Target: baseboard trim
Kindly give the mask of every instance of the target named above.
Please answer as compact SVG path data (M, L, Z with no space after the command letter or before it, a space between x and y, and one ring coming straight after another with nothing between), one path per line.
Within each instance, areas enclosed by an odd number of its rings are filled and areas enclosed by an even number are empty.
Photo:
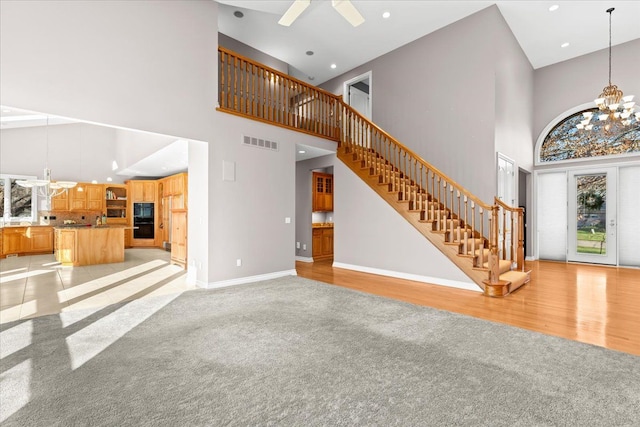
M536 258L533 256L526 256L525 259L525 261L536 261Z
M373 274L390 277L403 279L421 282L431 284L461 289L479 292L483 291L474 282L467 283L448 279L425 276L401 272L386 270L363 266L334 262L332 267L340 268Z
M198 283L199 287L207 289L214 289L245 284L274 279L286 276L297 276L297 271L294 269L288 270L264 274L244 277L214 282L204 283Z
M297 261L303 262L310 263L314 262L314 259L311 257L306 257L296 256L295 259Z

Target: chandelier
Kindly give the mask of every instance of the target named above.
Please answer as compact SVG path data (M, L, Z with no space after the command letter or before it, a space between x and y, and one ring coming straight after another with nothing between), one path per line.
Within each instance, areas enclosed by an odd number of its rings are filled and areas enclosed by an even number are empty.
M635 112L635 102L633 101L634 95L623 96L623 92L615 85L611 84L611 21L612 13L616 8L610 8L605 11L609 14L609 84L604 88L602 93L594 101L599 110L596 114L590 111L585 111L583 114L584 119L576 126L579 129L591 130L594 125L591 120L603 122L604 129L609 130L612 123L619 123L624 126L628 126L635 122L640 121L640 111Z
M34 188L38 196L49 199L63 193L76 186L78 182L68 181L51 181L51 172L49 168L45 166L43 174L43 179L36 179L16 180L16 184L22 187L29 188ZM48 144L49 118L47 115L46 124L46 160L48 163Z

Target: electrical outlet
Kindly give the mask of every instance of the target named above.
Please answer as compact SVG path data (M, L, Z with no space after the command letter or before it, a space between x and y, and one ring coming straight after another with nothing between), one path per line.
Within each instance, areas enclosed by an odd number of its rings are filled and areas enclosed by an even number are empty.
M306 250L306 244L303 244L302 247L305 252Z
M300 242L296 242L296 248L299 249L300 249L301 245Z
M241 267L242 263L242 260L241 259L237 259L236 261L236 265L237 267Z

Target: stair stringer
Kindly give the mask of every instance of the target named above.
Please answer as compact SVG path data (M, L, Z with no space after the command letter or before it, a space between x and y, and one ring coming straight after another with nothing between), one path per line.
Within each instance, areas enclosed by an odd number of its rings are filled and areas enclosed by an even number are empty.
M337 156L341 161L345 165L363 181L434 246L452 262L455 266L478 286L483 292L485 289L485 282L488 276L487 271L479 269L473 267L473 258L459 256L459 252L457 247L445 243L442 234L437 233L430 230L431 224L421 222L418 214L408 211L406 202L398 201L398 194L394 192L389 192L387 186L378 184L378 176L370 174L369 168L361 168L361 160L353 160L353 153L345 153L345 149L339 148L337 152Z
M421 280L429 283L471 290L483 291L484 287L476 282L460 265L468 264L470 267L472 260L455 256L455 248L443 244L441 235L439 236L433 235L431 239L427 238L423 245L412 243L411 248L415 250L418 246L420 251L426 248L431 250L424 254L425 261L421 263L419 256L413 258L419 258L415 263L420 263L420 267L412 268L412 267L399 269L395 267L389 270L408 272L412 275L421 269L424 264L429 263L442 268L438 273L428 272L418 274L441 280ZM411 234L421 230L427 228L428 224L419 222L419 215L415 214L403 215L401 210L393 204L393 197L380 190L383 186L377 185L374 178L364 179L357 169L349 166L344 160L340 162L346 166L343 173L348 173L355 172L353 179L358 183L364 180L364 184L375 192L369 197L381 197L391 209L389 212L396 211L392 215L400 214L398 220L402 223L408 223L406 231L399 233L406 236L407 231ZM375 244L375 237L380 237L378 241L380 245L385 246L385 239L389 236L383 236L378 228L372 228L370 232L372 237L367 244ZM340 197L339 192L345 188L345 184L344 179L340 179L340 171L337 167L334 172L336 182L341 181L340 185L336 187L336 192L333 197ZM341 266L345 263L350 263L350 261L345 261L341 255L339 246L336 241L336 249L334 257L336 266ZM340 217L339 227L350 227L337 209L335 215ZM358 195L353 196L353 193L362 194L362 190L356 191L349 187L349 197L356 200L352 203L357 203ZM471 271L479 280L486 279L487 275L486 272ZM402 257L404 253L396 251L391 253L395 257ZM424 234L421 232L415 235L418 242L423 238ZM336 202L336 207L346 205L342 202ZM396 258L396 266L404 262ZM377 266L377 264L369 263L369 267ZM362 263L352 263L359 266ZM457 282L457 284L451 284L448 282ZM416 280L409 277L404 277L409 279ZM407 207L405 203L402 207ZM408 263L403 263L406 267ZM416 252L421 255L422 252Z

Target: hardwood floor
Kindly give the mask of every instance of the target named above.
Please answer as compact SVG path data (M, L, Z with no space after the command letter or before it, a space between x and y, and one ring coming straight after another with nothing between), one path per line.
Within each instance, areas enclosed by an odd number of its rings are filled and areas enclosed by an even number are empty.
M417 304L455 312L624 352L640 356L640 269L620 268L542 261L528 262L525 267L533 272L531 282L505 298L491 298L469 291L352 271L332 267L332 260L311 263L297 262L296 267L299 276L319 281Z

